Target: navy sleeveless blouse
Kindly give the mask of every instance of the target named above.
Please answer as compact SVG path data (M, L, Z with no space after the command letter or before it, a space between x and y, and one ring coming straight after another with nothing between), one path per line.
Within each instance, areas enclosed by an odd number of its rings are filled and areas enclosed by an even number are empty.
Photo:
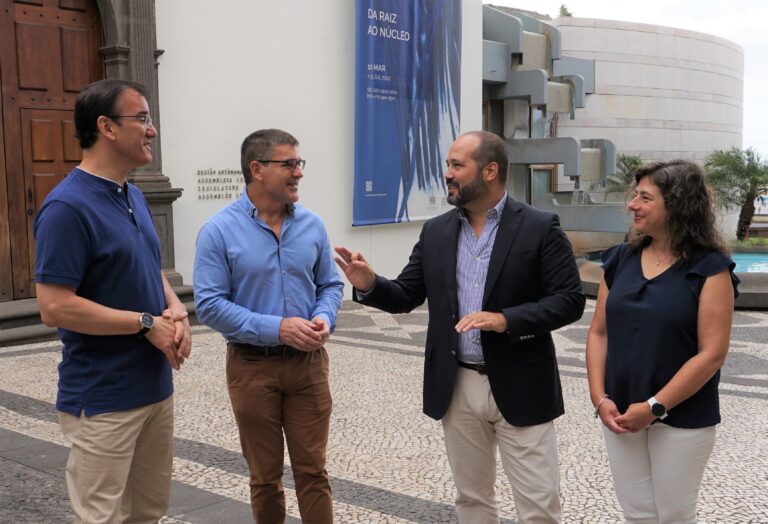
M605 281L610 291L606 303L606 319L608 344L605 380L605 391L623 414L631 403L645 401L657 393L698 350L697 320L699 295L707 278L726 269L730 271L735 297L740 280L733 274L735 263L728 257L716 251L704 253L682 267L671 267L652 279L646 279L642 272L640 258L641 251L625 243L605 250L602 256ZM711 426L720 422L718 391L719 370L699 391L671 410L663 422L671 426L681 428L699 428Z

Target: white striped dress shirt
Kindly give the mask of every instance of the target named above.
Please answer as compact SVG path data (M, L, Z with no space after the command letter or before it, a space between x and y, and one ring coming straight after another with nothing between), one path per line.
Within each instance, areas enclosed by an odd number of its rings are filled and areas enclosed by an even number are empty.
M478 237L469 222L463 209L459 210L461 225L458 242L456 275L458 296L459 318L463 318L473 312L481 311L484 288L487 275L490 258L502 212L506 203L507 196L506 191L501 200L491 209L487 212L486 219L481 235ZM479 330L475 329L459 335L458 358L461 362L474 363L480 363L484 361Z

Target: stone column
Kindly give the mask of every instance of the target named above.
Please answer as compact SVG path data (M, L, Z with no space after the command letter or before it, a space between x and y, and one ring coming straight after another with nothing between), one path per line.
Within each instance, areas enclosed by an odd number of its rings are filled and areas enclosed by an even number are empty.
M157 67L157 58L164 52L156 48L155 0L98 0L107 40L103 49L107 77L129 79L143 84L149 92L149 104L153 122L159 133L153 142L153 162L132 172L128 180L140 187L149 204L162 247L162 267L171 285L182 285L182 277L175 269L174 236L172 204L182 193L182 188L173 188L169 178L162 173L161 132Z

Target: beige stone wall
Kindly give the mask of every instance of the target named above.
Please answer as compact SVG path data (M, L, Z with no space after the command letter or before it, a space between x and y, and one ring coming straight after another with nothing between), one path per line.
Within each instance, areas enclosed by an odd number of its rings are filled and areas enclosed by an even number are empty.
M624 22L569 17L556 19L553 23L561 30L563 55L595 60L595 94L587 96L586 107L577 111L576 120L560 119L559 135L580 138L604 137L613 141L619 153L640 155L646 160L684 158L702 161L713 151L742 145L744 53L740 46L730 41L711 35L667 27Z

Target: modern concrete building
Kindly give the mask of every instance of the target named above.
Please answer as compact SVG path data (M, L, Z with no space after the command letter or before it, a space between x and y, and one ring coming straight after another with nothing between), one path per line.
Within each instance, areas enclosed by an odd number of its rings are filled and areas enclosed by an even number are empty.
M595 90L595 65L593 60L565 55L562 51L560 30L534 13L487 5L483 9L483 69L485 126L508 140L512 169L507 191L516 198L557 213L577 252L606 247L621 241L628 226L622 203L604 203L605 181L615 173L616 155L614 143L598 134L579 137L560 136L559 129L563 122L578 121L585 105Z
M594 136L609 137L620 153L638 155L647 160L682 158L703 161L715 150L742 147L744 52L738 44L713 35L662 26L607 20L560 17L551 22L560 31L562 53L573 57L595 61L595 88L576 120L560 120L559 135L581 139Z
M535 113L536 104L529 98L527 106L518 100L506 100L503 105L485 104L501 115L490 120L498 133L509 138L542 138L511 148L523 158L527 158L526 147L543 154L538 164L519 166L515 179L520 188L516 196L526 195L537 206L556 210L577 251L590 251L620 242L628 225L624 212L623 193L606 194L606 182L613 173L610 158L616 153L638 155L645 161L681 158L702 162L715 150L742 146L744 56L741 47L730 41L711 35L667 27L616 21L562 17L551 20L547 15L497 6L484 6L484 21L504 15L523 20L523 54L513 56L512 70L540 69L548 72L550 100L554 91L553 81L572 85L573 108L569 115L556 105L541 117ZM568 166L567 139L580 144L578 173ZM726 236L732 236L736 214L724 214L721 227ZM516 86L525 86L524 74L517 73ZM547 182L546 170L558 173ZM486 90L485 95L497 93L499 89ZM483 81L493 80L486 74Z

